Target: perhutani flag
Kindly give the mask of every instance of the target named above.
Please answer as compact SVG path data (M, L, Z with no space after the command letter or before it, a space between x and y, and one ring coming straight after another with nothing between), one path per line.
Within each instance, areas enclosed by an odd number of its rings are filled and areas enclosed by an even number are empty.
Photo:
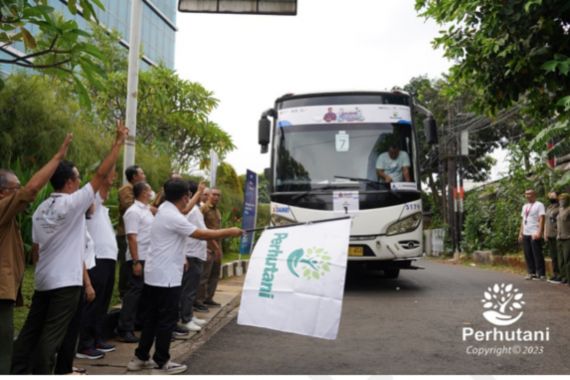
M269 229L263 232L256 245L250 259L242 295L237 324L260 327L328 339L336 339L340 323L346 271L351 219L346 218L311 224Z

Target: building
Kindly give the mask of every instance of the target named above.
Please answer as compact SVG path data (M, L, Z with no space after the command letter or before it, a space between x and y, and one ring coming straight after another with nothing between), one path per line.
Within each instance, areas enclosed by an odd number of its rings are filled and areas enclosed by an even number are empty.
M175 41L177 6L177 0L143 0L143 12L141 36L142 52L143 54L141 68L144 69L162 62L167 67L174 69ZM101 0L105 10L95 7L100 24L107 29L118 31L122 37L118 45L128 50L129 41L131 0ZM49 0L50 5L67 18L74 18L82 29L89 29L86 21L79 15L72 15L67 8L67 0ZM22 42L9 46L0 48L0 57L8 59L22 54L24 47ZM13 72L22 68L14 65L0 65L0 71L4 76Z

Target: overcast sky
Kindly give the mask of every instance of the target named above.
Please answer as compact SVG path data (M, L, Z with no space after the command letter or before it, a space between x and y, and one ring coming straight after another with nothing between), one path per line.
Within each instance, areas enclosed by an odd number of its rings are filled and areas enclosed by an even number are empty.
M413 0L298 0L298 16L266 16L187 14L179 13L177 22L179 29L176 42L176 68L182 78L199 82L214 93L221 103L211 118L231 135L237 148L225 159L242 175L248 168L258 172L269 166L269 154L260 155L257 140L257 125L261 112L272 107L276 98L286 93L299 93L344 90L388 90L395 86L403 86L414 76L426 74L432 78L439 77L452 65L443 55L442 51L432 49L431 42L440 28L433 22L417 16Z

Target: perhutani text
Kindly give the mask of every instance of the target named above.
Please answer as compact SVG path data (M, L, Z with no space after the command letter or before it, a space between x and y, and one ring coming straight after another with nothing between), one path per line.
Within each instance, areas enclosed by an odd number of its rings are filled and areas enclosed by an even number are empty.
M284 239L286 239L288 235L287 233L277 233L271 241L265 261L265 266L262 277L261 284L258 295L261 297L273 299L274 295L272 292L273 283L275 275L278 270L277 265L277 259L280 254L282 254L281 245Z
M550 332L548 327L543 330L523 330L519 328L515 330L501 330L496 328L496 327L491 330L475 330L470 327L464 327L462 333L462 341L493 342L542 342L549 341L550 337Z

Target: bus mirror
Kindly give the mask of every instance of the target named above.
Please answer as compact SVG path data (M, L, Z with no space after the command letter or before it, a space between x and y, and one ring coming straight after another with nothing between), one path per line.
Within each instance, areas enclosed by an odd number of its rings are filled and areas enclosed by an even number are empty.
M426 140L429 145L433 145L438 143L437 126L436 122L432 115L429 115L424 121L424 129Z
M267 153L268 149L268 145L270 141L270 126L271 124L269 119L264 114L259 121L258 138L259 145L261 145L261 153Z

